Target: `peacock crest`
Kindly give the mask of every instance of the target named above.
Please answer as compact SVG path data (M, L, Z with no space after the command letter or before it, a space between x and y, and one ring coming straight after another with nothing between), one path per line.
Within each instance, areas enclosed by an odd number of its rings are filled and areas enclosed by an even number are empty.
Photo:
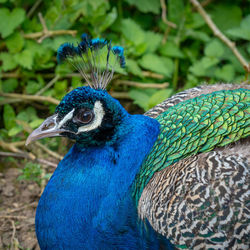
M94 89L105 89L112 78L115 70L119 66L124 69L125 65L124 48L120 46L111 46L111 41L104 39L97 38L91 39L88 35L84 33L81 37L81 42L76 46L70 43L65 43L60 46L57 52L57 60L59 64L66 61L79 71L81 75L86 81L89 86Z

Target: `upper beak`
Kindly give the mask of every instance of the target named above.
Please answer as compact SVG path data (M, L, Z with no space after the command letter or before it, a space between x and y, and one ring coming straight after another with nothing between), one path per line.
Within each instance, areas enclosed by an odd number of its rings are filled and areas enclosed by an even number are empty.
M67 131L65 130L60 128L57 122L56 123L57 114L54 114L46 119L41 125L30 134L26 141L26 146L32 142L42 138L48 137L61 136L61 133Z

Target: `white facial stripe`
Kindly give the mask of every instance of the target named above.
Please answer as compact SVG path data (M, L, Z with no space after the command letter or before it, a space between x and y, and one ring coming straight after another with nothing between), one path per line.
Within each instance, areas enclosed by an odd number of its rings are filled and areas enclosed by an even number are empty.
M89 124L84 126L79 127L77 134L81 132L85 132L93 130L97 128L101 125L103 118L105 114L102 104L100 101L96 101L94 107L93 111L95 116L93 121Z
M64 124L73 117L73 113L75 109L72 109L59 123L57 128L62 128L60 127Z
M56 121L57 117L57 115L53 117L53 123L55 126L50 127L52 128L46 129L46 133L47 132L53 131L58 128ZM50 119L50 118L51 117L47 118ZM51 121L51 123L52 123L52 122Z

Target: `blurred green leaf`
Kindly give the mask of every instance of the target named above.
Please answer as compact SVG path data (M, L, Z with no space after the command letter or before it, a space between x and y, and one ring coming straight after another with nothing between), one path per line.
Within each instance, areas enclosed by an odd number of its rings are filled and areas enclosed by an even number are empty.
M147 13L151 12L155 14L159 14L160 12L160 1L156 0L125 0L130 4L135 6L142 12Z
M63 36L59 36L52 38L54 39L49 38L43 41L43 46L47 48L51 49L56 52L57 50L60 46L61 45L66 42L71 43L76 45L79 40L78 38L70 36L71 35L61 35ZM34 45L34 49L32 49L36 52L39 47L38 45L36 49ZM42 53L43 55L44 53L44 52ZM39 54L41 55L41 53Z
M15 28L17 27L24 21L25 17L25 12L24 10L20 8L16 8L12 11L10 13L9 9L5 8L1 8L3 9L0 9L0 15L1 19L0 26L0 32L3 38L5 38L11 34L12 34Z
M42 119L36 119L34 120L30 123L29 124L32 129L34 129L40 126L44 120Z
M32 53L33 57L36 56L42 56L47 55L45 54L49 52L49 49L47 45L47 38L42 44L38 44L37 42L32 40L28 40L28 42L26 39L26 47L30 49L28 50Z
M183 19L184 15L185 8L184 5L184 1L182 0L168 0L167 11L168 9L168 19L173 22L177 24L179 24L182 19Z
M16 126L11 128L8 132L8 136L11 137L15 136L16 135L22 131L23 129L23 127L18 125Z
M236 28L230 29L226 32L226 33L234 37L240 38L250 41L250 15L249 15L245 17L242 21L240 25L241 26Z
M17 121L18 120L29 122L30 121L30 117L28 112L26 111L28 110L25 110L21 111L19 114L18 112L16 119L17 117Z
M17 66L17 64L15 60L14 61L14 56L6 52L2 52L1 54L0 52L0 59L2 62L2 70L4 71L8 71L16 68Z
M219 3L220 4L216 4L212 5L213 10L209 12L211 15L212 19L218 27L220 30L225 31L231 28L239 26L242 16L242 11L240 7L236 5L229 4L225 4Z
M204 51L206 56L212 57L216 57L218 58L222 56L224 52L224 48L221 42L216 39L217 40L213 40L207 44Z
M17 114L16 119L22 121L29 122L35 119L37 119L36 109L33 107L29 106L29 107L23 110Z
M83 85L82 80L82 78L80 77L72 77L72 78L71 86L74 88L81 87Z
M161 89L163 90L159 90L156 92L150 97L148 107L149 105L149 109L162 102L168 98L170 97L173 92L173 90L171 89Z
M143 77L142 71L135 60L127 59L126 61L126 65L128 72L130 72L134 75L141 77Z
M173 63L171 59L163 57L158 56L154 54L146 54L139 60L139 64L144 68L164 75L168 77L170 77L173 72Z
M198 76L204 76L206 75L208 71L207 70L211 67L217 64L220 61L217 58L213 57L204 57L199 61L198 61L191 66L189 70L195 75Z
M88 3L92 8L94 12L95 17L96 16L100 15L101 16L109 9L110 5L109 6L109 1L103 0L94 1L92 0L87 0Z
M3 80L2 87L2 91L7 93L12 92L18 87L18 83L17 79L9 78L11 79L8 79L4 81Z
M64 81L57 81L54 86L54 91L56 98L61 99L63 99L61 98L65 95L65 91L67 88L67 80L62 80Z
M9 130L14 127L16 126L15 118L16 118L15 112L12 106L8 104L5 104L4 107L3 112L3 116L4 124L6 129Z
M235 76L235 71L233 65L229 64L228 64L226 65L225 65L221 68L217 68L215 72L215 75L217 78L227 82L229 82L233 81L233 80Z
M128 92L129 96L133 99L135 104L136 104L145 110L145 111L148 110L148 105L150 97L150 96L145 93L144 91L136 90L132 90Z
M19 57L23 56L23 52L25 56L27 49L29 51L26 56L26 62L23 63L27 64L26 69L29 65L30 66L35 70L42 69L50 67L54 67L55 64L54 63L52 59L53 52L48 44L49 42L50 45L51 41L47 42L47 38L42 45L41 43L40 46L37 42L33 41L30 40L26 41L26 48L28 48L19 54L18 58Z
M250 55L250 42L247 47L247 51Z
M202 31L198 31L190 29L186 29L185 32L185 36L189 38L200 40L203 42L207 42L211 39L210 38L207 33L206 33Z
M111 12L108 13L102 21L98 28L99 28L99 31L102 32L112 25L116 19L117 17L117 9L114 7Z
M162 39L162 35L160 34L149 31L145 33L146 52L151 53L155 52L157 49L161 44Z
M188 16L189 19L187 20L185 24L186 28L191 29L196 29L201 27L205 25L206 24L202 16L198 13L192 13L192 15Z
M186 82L184 90L185 89L191 88L196 86L197 86L197 85L199 82L198 78L192 74L188 73L187 78L187 84Z
M131 19L124 19L122 22L121 30L126 39L133 43L133 44L138 45L144 42L145 40L145 33L138 24Z
M74 72L75 70L74 68L67 64L58 64L55 69L55 72L56 74L65 75L65 74Z
M28 49L23 50L21 53L16 54L14 57L15 61L24 68L28 69L32 69L33 61L33 56L32 52Z
M145 52L147 48L147 47L146 43L140 43L142 44L135 45L134 44L132 49L131 47L131 50L134 56L135 55L137 57L143 55Z
M6 45L8 49L11 53L17 53L21 51L24 45L24 40L23 36L19 33L14 33L14 34L8 37L8 39L6 39Z
M206 70L203 64L199 62L197 62L193 64L189 69L195 76L202 76L206 75Z
M183 53L181 51L175 43L169 41L166 43L162 46L161 46L160 50L159 50L162 55L171 57L182 58L184 57Z
M39 83L35 81L31 80L30 80L27 82L26 89L27 94L36 94L34 93L38 92L41 87Z
M201 61L201 63L204 67L206 69L211 67L217 64L219 61L217 58L207 57L203 57Z

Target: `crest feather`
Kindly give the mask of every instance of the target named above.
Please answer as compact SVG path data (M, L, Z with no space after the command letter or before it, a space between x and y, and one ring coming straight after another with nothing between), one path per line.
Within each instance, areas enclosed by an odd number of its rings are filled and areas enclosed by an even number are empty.
M59 64L65 61L69 62L73 67L77 69L84 79L85 79L89 86L95 89L106 89L107 85L111 80L113 76L117 62L121 68L125 67L124 47L118 46L111 46L111 42L105 39L99 38L91 39L88 35L84 33L81 37L81 42L76 46L72 45L74 44L66 43L62 44L58 49L57 54L57 60Z

